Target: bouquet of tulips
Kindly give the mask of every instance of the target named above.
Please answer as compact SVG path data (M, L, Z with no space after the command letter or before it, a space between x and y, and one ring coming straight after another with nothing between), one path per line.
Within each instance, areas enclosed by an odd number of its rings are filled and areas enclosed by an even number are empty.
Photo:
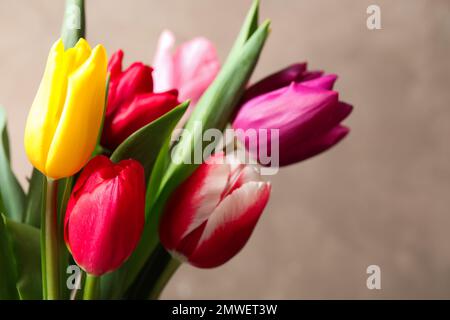
M34 168L25 193L11 169L5 111L0 109L0 299L157 299L164 287L182 262L201 268L212 268L224 264L239 252L248 240L269 199L272 185L263 177L273 174L281 167L302 161L330 148L347 135L349 129L341 125L353 108L340 100L337 92L332 89L337 77L320 71L309 71L305 63L294 64L250 85L249 80L269 34L269 21L259 22L257 0L251 7L226 61L220 65L213 45L205 38L196 38L174 49L174 36L168 31L162 32L152 67L138 61L125 68L122 64L124 53L120 50L108 57L102 44L92 48L85 38L85 8L83 0L66 0L62 36L51 48L40 85L30 109L25 130L25 151Z

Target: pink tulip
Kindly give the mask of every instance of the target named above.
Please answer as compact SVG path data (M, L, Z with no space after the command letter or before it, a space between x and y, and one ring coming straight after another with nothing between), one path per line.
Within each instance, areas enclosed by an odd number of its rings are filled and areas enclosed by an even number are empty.
M279 129L279 141L272 141L269 132L266 139L258 140L256 149L249 146L249 140L243 141L246 146L255 158L259 159L263 155L270 155L272 143L278 143L279 153L279 165L284 166L307 159L320 153L335 145L348 134L349 129L339 124L352 112L352 106L339 100L338 92L331 90L338 76L332 75L325 75L321 72L317 71L312 72L306 71L306 65L299 64L287 68L273 75L262 80L249 88L233 124L233 128L246 130L251 129Z
M161 92L173 89L179 90L179 97L180 101L191 100L192 104L196 103L204 92L212 82L216 76L220 68L220 64L213 44L207 39L202 37L198 37L182 44L172 53L175 41L174 35L170 31L164 30L160 37L153 64L154 70L153 75L155 92Z
M240 163L235 157L225 156L221 153L211 157L208 162L201 165L174 193L161 220L160 229L160 239L165 248L181 260L201 268L210 268L218 266L226 262L238 253L248 240L268 201L271 188L270 184L262 181L259 173L254 167Z

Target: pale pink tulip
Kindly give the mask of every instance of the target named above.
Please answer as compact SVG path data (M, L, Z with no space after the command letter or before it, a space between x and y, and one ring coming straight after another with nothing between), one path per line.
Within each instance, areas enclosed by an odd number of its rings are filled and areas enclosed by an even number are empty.
M192 106L196 103L204 92L212 82L220 69L220 65L214 45L208 40L202 37L197 37L189 41L182 44L173 51L175 42L175 38L171 31L165 30L160 36L153 64L154 70L153 75L155 92L162 92L173 89L177 89L179 93L179 98L182 102L190 98Z

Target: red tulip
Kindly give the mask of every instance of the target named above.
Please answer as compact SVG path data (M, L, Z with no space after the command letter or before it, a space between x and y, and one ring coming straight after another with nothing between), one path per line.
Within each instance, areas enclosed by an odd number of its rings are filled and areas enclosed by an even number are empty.
M201 165L174 193L168 203L160 225L160 239L165 248L181 260L201 268L209 268L218 266L226 262L239 252L248 240L268 201L271 188L269 183L261 181L260 173L252 166L239 163L235 157L218 154L211 157L208 162Z
M68 203L64 225L64 235L65 241L77 264L88 273L98 276L116 269L130 256L139 241L144 225L145 189L144 170L141 164L134 160L124 160L117 164L112 163L106 156L97 156L88 163L77 180Z
M132 134L144 126L160 117L172 109L179 104L177 97L179 93L175 90L159 93L154 93L153 88L152 69L140 62L135 62L123 72L122 69L123 51L119 50L111 57L108 68L110 75L110 82L108 94L108 100L102 137L102 145L113 150Z

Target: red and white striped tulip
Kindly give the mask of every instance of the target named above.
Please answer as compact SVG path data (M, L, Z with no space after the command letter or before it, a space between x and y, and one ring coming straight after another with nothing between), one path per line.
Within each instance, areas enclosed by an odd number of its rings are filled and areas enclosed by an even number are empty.
M160 239L165 248L180 260L201 268L212 268L223 264L232 258L241 250L248 240L268 201L271 188L270 184L261 180L259 172L256 167L240 163L235 156L225 156L221 153L212 156L207 162L202 164L174 193L168 203L160 224Z

